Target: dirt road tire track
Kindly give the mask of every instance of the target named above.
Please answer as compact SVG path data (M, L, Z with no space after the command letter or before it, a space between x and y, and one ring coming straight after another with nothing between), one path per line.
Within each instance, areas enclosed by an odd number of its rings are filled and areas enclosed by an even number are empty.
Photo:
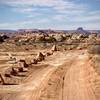
M49 63L53 63L51 65L57 65L55 66L50 66L50 64L47 68L41 69L35 73L35 74L31 72L31 76L25 80L27 83L23 85L24 86L20 88L23 90L18 91L14 90L16 91L13 93L1 93L0 96L0 100L100 100L96 98L96 93L94 79L95 81L96 74L93 68L86 52L82 51L82 52L72 52L66 55L61 53L61 56L60 53L54 55L54 57L49 58L51 59ZM60 66L58 63L58 62L61 64ZM62 57L63 56L62 60L60 57ZM59 62L62 61L62 63ZM35 87L35 88L32 87L36 86ZM58 59L55 59L56 58ZM28 81L30 82L27 82ZM12 88L13 90L13 87Z

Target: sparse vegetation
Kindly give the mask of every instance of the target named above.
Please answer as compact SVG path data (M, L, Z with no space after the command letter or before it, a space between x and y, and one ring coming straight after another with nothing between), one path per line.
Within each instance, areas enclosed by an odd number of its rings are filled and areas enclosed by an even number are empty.
M97 87L96 83L97 79L100 74L100 47L99 42L100 44L100 38L96 35L92 35L92 38L89 37L89 35L80 34L76 33L75 34L53 33L46 34L46 33L42 31L37 34L34 34L30 32L26 34L26 32L22 33L24 34L16 35L17 36L6 39L8 38L6 36L2 37L1 36L0 53L0 65L1 63L0 70L0 90L2 90L2 86L4 91L3 91L5 94L0 93L0 100L2 100L9 97L9 99L13 100L12 96L16 96L16 100L21 98L22 100L22 95L24 99L31 100L28 98L32 97L32 100L35 96L37 100L42 99L48 100L48 98L56 100L59 100L58 96L65 97L67 92L65 92L70 90L70 94L74 93L80 92L80 97L82 93L83 94L84 89L87 90L87 89L88 88L92 90L91 88L91 84L93 84ZM88 87L80 87L86 85ZM66 94L60 93L65 89L63 92ZM89 91L92 92L96 92L96 90L92 91ZM36 86L37 89L33 90ZM17 92L21 90L21 93ZM89 59L90 57L89 56L91 55L91 59ZM80 88L76 88L75 86L79 87ZM77 78L79 80L76 82ZM12 93L10 93L10 88ZM88 94L87 91L86 91L86 94ZM88 49L88 53L87 55L87 51ZM6 86L3 85L8 85Z
M93 54L100 54L100 45L92 45L88 47L88 53Z
M5 41L5 39L8 39L9 37L5 35L1 36L0 37L0 41L1 43Z

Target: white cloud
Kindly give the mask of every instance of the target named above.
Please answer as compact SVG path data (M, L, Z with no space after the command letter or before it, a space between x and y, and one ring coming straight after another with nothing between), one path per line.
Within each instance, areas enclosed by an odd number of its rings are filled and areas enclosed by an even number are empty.
M88 29L97 30L95 29L99 30L100 28L100 23L90 23L86 25L86 28Z
M26 9L21 7L25 7L27 8L26 11L31 11L33 8L34 6L34 8L39 6L42 7L50 7L59 12L66 12L68 10L72 11L73 9L74 11L77 10L75 11L79 10L83 10L87 7L83 7L86 6L81 4L79 5L74 3L74 2L68 0L64 1L66 0L2 0L1 3L3 3L13 7L20 7L22 10L23 8L23 11ZM29 6L29 10L28 8Z
M0 23L0 29L12 29L25 28L32 28L30 27L35 28L32 26L40 24L42 24L40 25L48 23L50 21L47 19L43 19L35 20L35 21L31 19L30 20L17 22L11 23Z
M77 16L73 17L73 19L71 20L78 22L84 22L95 21L99 20L100 22L100 12L96 11L92 11L94 12L87 13Z
M100 27L99 28L100 24L99 22L97 22L91 23L93 22L89 23L81 23L78 25L77 23L73 23L67 24L68 23L58 24L58 25L54 23L50 24L48 24L46 23L50 21L46 19L42 19L42 20L35 21L29 20L31 21L26 21L11 23L0 23L0 29L22 29L20 28L24 29L28 29L33 28L34 29L39 28L46 29L44 28L49 29L62 29L60 30L65 29L77 29L77 27L81 27L80 26L86 29L93 29L91 30L99 29Z
M53 16L53 19L57 21L65 21L65 20L67 16L65 16L61 14Z
M15 12L25 13L32 14L30 13L35 11L35 9L29 8L13 8L12 10Z
M32 12L34 13L29 13L31 14L27 13L30 15L27 15L27 18L38 18L36 17L41 16L43 15L37 12Z
M11 6L13 11L17 11L17 12L29 14L29 16L33 16L33 14L36 15L34 14L39 15L39 12L45 14L44 12L40 12L39 8L40 9L42 9L42 7L45 7L45 9L49 9L51 11L56 13L60 13L64 14L63 16L66 14L70 16L70 15L74 15L78 14L77 15L85 12L87 8L86 5L80 4L79 5L74 2L67 0L1 0L1 3ZM59 16L59 18L57 17L58 18L56 19L61 19L61 16L63 15ZM51 16L50 13L49 15ZM37 13L38 11L38 14Z
M63 4L63 6L65 2L62 0L15 0L17 1L13 0L2 0L1 3L5 3L10 5L13 6L24 5L31 6L29 5L33 6L31 5L38 6L55 6L59 4Z
M80 26L86 26L83 23L87 24L85 23L89 21L92 22L90 21L100 20L100 11L95 11L89 12L89 8L84 4L80 4L73 2L74 0L43 0L0 0L1 5L2 4L9 5L13 11L19 12L23 14L24 13L28 14L27 15L28 20L30 18L34 18L34 21L30 20L26 21L12 23L8 23L0 24L0 28L4 28L4 27L8 28L9 27L13 28L22 27L29 27L31 23L31 28L33 23L34 25L38 23L39 25L39 22L42 27L42 23L46 23L47 24L49 22L53 24L55 24L55 27L59 26L58 27L60 28L61 26L61 28L66 26L66 28L71 27L75 27L75 25L79 27L77 24L80 23ZM92 26L91 24L87 25L88 28L93 27L91 28L95 27L95 28L100 26L98 23L96 23ZM59 24L58 26L57 24L56 26L56 21L59 21L64 23L64 25ZM40 9L44 9L45 7L45 11L44 12ZM54 13L53 14L49 13L49 11ZM49 14L46 17L45 13ZM74 23L69 25L69 23L72 23L73 21ZM47 8L47 12L46 10ZM53 22L54 20L55 22ZM82 21L82 25L81 23ZM52 24L51 26L53 26ZM41 19L42 18L44 19ZM37 19L39 20L36 20Z
M0 28L3 29L15 29L19 27L20 28L27 26L27 24L31 24L33 22L31 21L23 21L21 22L8 23L0 23Z
M95 15L93 16L81 16L78 18L76 18L73 20L82 22L85 21L91 21L100 20L100 14L99 16Z

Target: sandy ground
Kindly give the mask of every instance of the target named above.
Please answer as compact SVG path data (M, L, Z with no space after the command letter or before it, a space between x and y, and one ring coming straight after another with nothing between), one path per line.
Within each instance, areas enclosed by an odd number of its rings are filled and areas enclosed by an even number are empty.
M63 93L64 91L63 96L63 100L96 100L96 98L94 92L95 91L93 86L94 84L90 82L90 77L94 77L94 73L92 73L91 68L91 66L89 64L88 57L85 55L81 55L76 59L75 60L73 64L66 74L65 77L64 84L64 88Z
M4 86L0 86L0 100L100 100L100 91L96 89L100 87L100 78L94 70L92 66L91 67L91 62L88 57L88 55L86 51L77 51L63 52L57 51L59 52L56 52L52 55L46 58L45 61L41 62L40 64L40 68L36 70L33 70L31 71L29 76L24 80L23 84L17 85ZM98 76L98 84L95 84L95 81ZM45 65L45 67L41 67L41 65Z

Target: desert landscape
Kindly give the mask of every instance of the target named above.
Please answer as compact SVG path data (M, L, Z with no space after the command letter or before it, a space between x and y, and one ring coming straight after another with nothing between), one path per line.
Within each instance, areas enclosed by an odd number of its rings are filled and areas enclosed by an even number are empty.
M100 100L100 0L0 0L0 100Z
M0 45L0 100L81 100L100 100L100 46L100 38L99 34L95 33L88 34L74 33L70 34L61 32L57 33L53 33L53 32L48 34L40 32L33 34L35 33L29 32L24 32L24 34L20 33L17 35L12 37L4 38Z

